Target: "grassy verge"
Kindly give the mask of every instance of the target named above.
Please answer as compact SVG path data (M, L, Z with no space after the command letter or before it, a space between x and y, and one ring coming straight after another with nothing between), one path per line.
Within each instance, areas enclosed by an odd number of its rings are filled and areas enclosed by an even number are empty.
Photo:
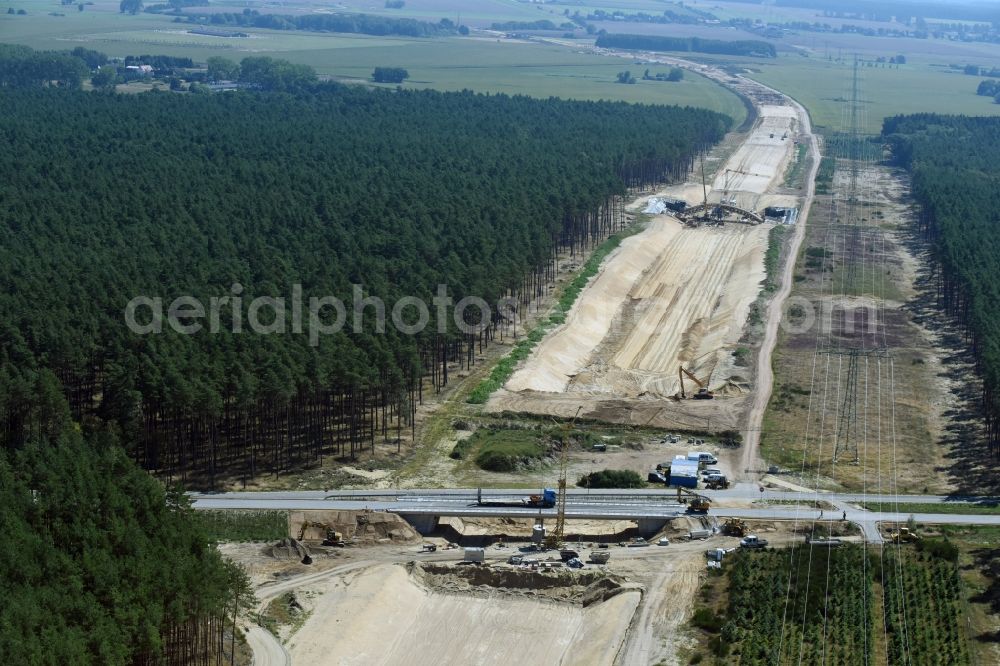
M297 600L294 592L286 592L270 602L261 615L260 620L262 625L273 634L279 635L281 627L289 627L289 635L295 633L305 622L308 618L310 613L304 610Z
M788 226L775 226L769 231L768 245L764 259L766 274L764 285L765 294L775 291L778 287L780 263L782 244L788 230Z
M472 404L484 404L493 392L503 386L513 373L519 362L527 358L537 344L547 333L565 321L567 314L591 277L595 276L603 260L628 237L638 232L643 225L634 224L629 227L611 236L595 250L576 276L565 289L549 317L540 323L515 345L512 350L495 365L488 378L479 383L470 394L466 401Z
M471 436L457 444L451 455L452 458L464 459L475 453L474 459L478 467L487 471L508 472L540 464L546 458L549 449L546 434L540 431L528 430L503 430L479 429Z
M784 186L791 188L797 188L802 186L804 177L808 144L804 143L797 144L795 155L793 159L790 163L785 175Z
M815 192L818 194L828 194L831 190L836 163L834 157L822 157L820 163L815 181Z
M276 541L286 537L288 529L287 513L283 511L201 511L196 514L203 523L211 539L220 542Z
M906 503L878 502L865 502L860 505L870 511L914 514L915 513L944 514L1000 515L1000 506L995 505L965 502L945 503Z

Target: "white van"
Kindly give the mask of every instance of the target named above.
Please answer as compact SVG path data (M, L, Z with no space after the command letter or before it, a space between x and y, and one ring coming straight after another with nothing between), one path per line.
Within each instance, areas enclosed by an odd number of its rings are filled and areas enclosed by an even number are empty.
M716 457L710 453L706 452L689 452L687 455L687 459L691 461L695 461L701 464L717 464L718 461Z

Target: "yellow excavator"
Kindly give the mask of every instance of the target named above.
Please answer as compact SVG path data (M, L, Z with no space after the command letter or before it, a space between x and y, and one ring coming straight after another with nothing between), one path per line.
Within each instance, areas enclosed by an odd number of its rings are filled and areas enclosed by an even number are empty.
M325 537L321 544L325 546L332 546L343 547L346 545L343 539L343 535L335 530L327 523L308 521L303 521L298 534L298 540L300 543L303 539L307 530L314 527L325 531Z
M677 487L677 502L683 504L688 504L688 513L707 513L710 507L711 499L705 496L693 492L682 487ZM689 501L686 496L691 496Z
M698 390L692 397L695 399L713 399L714 395L707 387L704 382L700 381L694 374L682 366L679 366L678 375L680 381L681 395L682 400L687 398L684 383L684 376L686 375L698 386Z

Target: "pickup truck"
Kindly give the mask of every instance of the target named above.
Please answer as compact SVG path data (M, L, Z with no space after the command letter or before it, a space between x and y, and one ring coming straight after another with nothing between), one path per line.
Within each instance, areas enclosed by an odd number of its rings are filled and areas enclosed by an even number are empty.
M768 540L759 538L755 535L749 535L740 540L740 547L749 549L756 548L765 548L768 544Z

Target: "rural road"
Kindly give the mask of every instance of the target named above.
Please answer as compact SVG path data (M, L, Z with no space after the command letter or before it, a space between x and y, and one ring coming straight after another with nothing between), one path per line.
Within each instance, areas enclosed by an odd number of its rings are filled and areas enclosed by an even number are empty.
M322 571L300 575L277 582L259 586L255 592L259 602L257 613L261 613L273 599L285 593L307 585L357 569L372 565L375 561L359 561ZM291 656L278 639L266 629L256 624L244 627L248 645L253 654L252 666L291 666Z
M815 181L820 162L820 153L817 140L811 129L809 114L800 104L788 98L797 111L803 133L809 137L811 167L807 179L807 191L802 204L784 265L779 289L768 305L765 332L758 354L757 373L752 402L749 412L741 462L741 478L748 480L760 478L754 470L763 469L763 461L759 455L760 435L764 415L773 387L772 355L776 345L778 331L782 317L783 306L790 293L794 275L795 261L805 234L805 228L814 197ZM779 91L767 88L778 94L784 94Z

